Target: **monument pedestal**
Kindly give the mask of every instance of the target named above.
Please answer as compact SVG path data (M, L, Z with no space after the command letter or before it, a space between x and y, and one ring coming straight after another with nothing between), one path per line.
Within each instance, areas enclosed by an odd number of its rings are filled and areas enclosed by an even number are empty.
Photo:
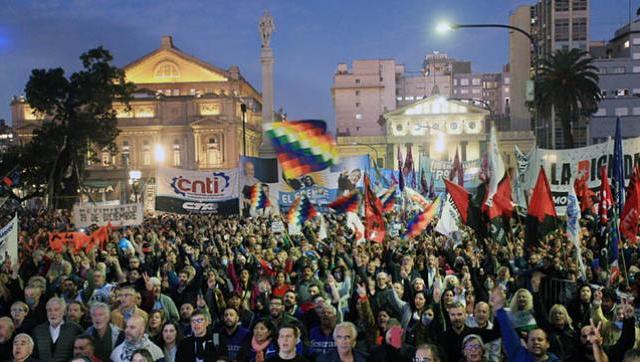
M266 134L264 125L273 122L273 103L274 105L273 65L274 61L272 49L267 46L263 46L261 50L262 78L262 94L263 98L262 117L262 142L259 149L259 156L263 158L276 158L276 153L270 140Z

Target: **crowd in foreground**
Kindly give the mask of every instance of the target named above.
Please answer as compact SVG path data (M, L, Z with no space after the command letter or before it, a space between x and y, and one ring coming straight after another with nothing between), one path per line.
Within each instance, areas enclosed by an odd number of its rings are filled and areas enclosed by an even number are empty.
M207 216L148 215L142 226L113 229L104 248L74 253L69 247L58 253L48 248L48 232L75 229L67 214L59 212L21 213L20 259L4 261L0 269L0 360L65 362L180 361L418 361L640 361L640 330L635 316L640 309L640 254L635 247L621 247L626 260L621 275L613 280L606 264L594 262L602 249L585 219L582 252L587 268L581 277L572 245L561 233L551 234L538 248L525 248L523 227L513 219L508 242L502 244L487 238L480 241L471 230L463 230L461 242L454 242L428 229L411 241L388 236L383 244L357 240L341 215L325 215L329 237L318 241L317 223L304 226L305 236L271 232L271 224L278 216L250 218ZM402 216L391 213L388 221L401 221Z

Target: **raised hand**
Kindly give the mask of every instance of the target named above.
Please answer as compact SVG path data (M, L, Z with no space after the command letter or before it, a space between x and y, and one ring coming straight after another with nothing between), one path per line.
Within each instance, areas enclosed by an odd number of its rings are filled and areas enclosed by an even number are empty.
M601 336L602 322L601 320L596 327L594 323L593 319L590 319L591 332L589 334L587 338L590 344L600 346L603 344L603 337Z
M367 291L365 285L362 283L358 283L357 286L356 290L359 297L363 298L367 296Z

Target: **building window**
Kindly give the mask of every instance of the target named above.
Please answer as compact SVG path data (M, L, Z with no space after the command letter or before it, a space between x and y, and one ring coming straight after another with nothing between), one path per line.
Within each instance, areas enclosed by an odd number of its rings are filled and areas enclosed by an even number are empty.
M468 86L469 84L469 79L465 78L463 78L460 80L460 84L463 86Z
M472 85L479 85L481 84L481 80L478 78L473 78L472 81Z
M360 120L362 119L362 115L361 113L357 113L356 115L355 113L355 118L356 120Z
M151 165L151 149L150 144L148 140L144 140L143 143L142 151L142 155L143 165L147 166Z
M180 73L178 67L174 63L168 62L161 62L156 68L154 74L154 78L180 78Z
M396 98L397 101L402 101L403 99L403 97L399 97L401 96L397 97Z
M569 19L557 19L555 23L555 41L568 41L569 39ZM556 2L557 6L558 2Z
M478 88L473 88L472 91L473 94L480 94L481 92L482 91Z
M640 53L634 52L632 56L633 60L637 60L640 59Z
M210 137L207 142L206 157L207 164L212 165L216 165L222 163L222 159L220 143L218 137Z
M575 41L585 41L587 38L587 19L585 18L575 18L572 22L572 39Z
M625 67L623 66L612 67L612 73L619 74L625 73Z
M627 39L624 43L624 47L625 49L630 47L630 41L628 40Z
M569 0L556 0L555 3L555 11L559 12L564 11L568 11L569 9Z
M355 93L356 96L360 95L360 91L358 90L356 90Z
M504 91L505 93L509 93L510 91L510 87L504 87Z
M103 166L109 166L111 163L111 155L109 151L102 151L101 157L102 165Z
M461 89L460 92L462 94L468 94L468 89Z
M640 96L640 88L634 88L632 91L632 95L635 96Z
M174 139L173 150L173 165L176 166L180 166L181 164L181 154L180 147L181 149L180 143L178 139L176 139L175 141Z
M453 85L456 86L458 85L458 80L456 79L453 80Z
M360 79L356 78L355 81L356 84L360 84Z
M626 107L618 107L620 108L615 108L615 115L618 116L627 116L628 114L629 109Z
M572 7L573 11L580 11L587 10L587 0L572 0Z
M635 45L640 45L640 37L633 37L632 40L632 44Z
M640 73L640 66L634 66L633 68L633 72L636 73Z

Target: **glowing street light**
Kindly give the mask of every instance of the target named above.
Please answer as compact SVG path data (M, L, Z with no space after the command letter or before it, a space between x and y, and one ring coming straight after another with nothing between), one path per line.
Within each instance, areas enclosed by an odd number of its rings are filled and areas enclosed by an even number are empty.
M436 31L441 34L447 33L448 32L454 30L454 26L451 24L447 22L439 22L436 27Z
M154 147L154 158L156 162L161 163L165 161L166 155L164 148L160 144L156 144Z

